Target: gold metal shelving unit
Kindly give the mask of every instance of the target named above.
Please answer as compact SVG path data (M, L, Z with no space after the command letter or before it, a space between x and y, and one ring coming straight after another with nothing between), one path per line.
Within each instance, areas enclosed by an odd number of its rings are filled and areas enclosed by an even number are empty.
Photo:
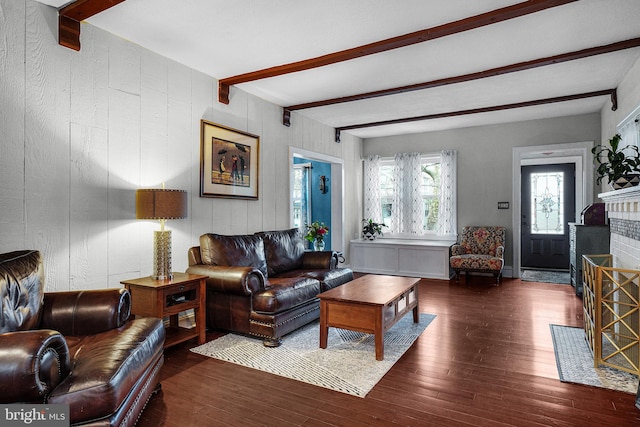
M613 268L613 257L610 253L602 255L583 255L583 282L584 326L586 337L593 354L595 367L603 365L635 374L640 375L640 270Z

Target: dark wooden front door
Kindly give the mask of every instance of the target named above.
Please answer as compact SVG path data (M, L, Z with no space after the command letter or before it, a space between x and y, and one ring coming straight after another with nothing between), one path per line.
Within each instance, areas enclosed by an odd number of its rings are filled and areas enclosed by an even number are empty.
M521 227L521 249L522 267L536 268L569 269L569 237L568 222L575 222L575 163L522 166L521 207L522 218Z

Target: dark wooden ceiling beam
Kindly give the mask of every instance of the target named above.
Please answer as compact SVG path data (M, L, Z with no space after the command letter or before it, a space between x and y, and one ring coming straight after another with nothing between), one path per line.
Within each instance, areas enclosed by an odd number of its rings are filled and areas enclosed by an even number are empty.
M404 86L341 97L290 106L283 108L283 124L289 127L291 111L331 105L340 103L356 101L426 89L497 76L514 72L523 71L539 67L556 64L627 49L640 47L640 37L623 41L543 58L513 64L473 73Z
M120 3L126 0L78 0L58 10L59 24L59 44L68 48L78 51L80 50L80 22L91 17Z
M389 125L412 122L457 116L499 111L503 110L528 107L546 104L555 103L602 96L610 96L612 104L612 111L617 110L617 92L615 88L578 94L569 95L507 104L456 111L432 114L428 115L366 123L337 127L335 130L335 141L340 143L340 135L342 131Z
M349 49L305 60L242 74L219 80L218 97L221 103L228 104L230 86L238 84L316 68L336 63L350 60L431 40L501 22L541 11L550 8L573 2L578 0L530 0L524 2L449 23L372 43Z

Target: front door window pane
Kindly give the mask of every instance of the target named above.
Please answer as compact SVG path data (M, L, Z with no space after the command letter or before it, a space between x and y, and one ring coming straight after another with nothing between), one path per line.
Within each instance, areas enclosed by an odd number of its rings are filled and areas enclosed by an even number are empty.
M564 234L564 213L563 196L564 172L552 172L550 173L531 173L531 201L532 223L532 234L553 234L560 235Z

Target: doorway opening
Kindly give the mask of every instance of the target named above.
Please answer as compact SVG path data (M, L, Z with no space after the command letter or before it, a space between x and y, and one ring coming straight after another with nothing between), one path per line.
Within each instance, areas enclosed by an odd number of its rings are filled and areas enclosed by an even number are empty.
M541 146L515 147L512 151L513 159L512 166L513 178L512 197L514 209L512 215L512 266L511 277L520 278L522 265L521 253L522 249L522 192L522 177L521 170L523 166L559 164L566 163L575 164L575 200L573 218L578 218L583 207L593 202L593 167L592 156L590 151L593 146L593 140L582 142ZM505 273L509 269L505 266Z
M344 214L342 197L343 193L343 159L294 147L289 147L290 169L290 190L289 194L290 226L300 228L306 232L306 225L314 221L324 222L329 228L329 238L326 242L325 250L344 251L343 224Z
M292 200L293 208L293 226L307 232L307 226L315 222L323 224L329 228L329 232L333 231L332 217L331 213L332 209L330 178L328 178L331 172L331 163L299 157L294 157L293 172L294 171ZM325 250L332 250L331 239L327 239L325 243Z

